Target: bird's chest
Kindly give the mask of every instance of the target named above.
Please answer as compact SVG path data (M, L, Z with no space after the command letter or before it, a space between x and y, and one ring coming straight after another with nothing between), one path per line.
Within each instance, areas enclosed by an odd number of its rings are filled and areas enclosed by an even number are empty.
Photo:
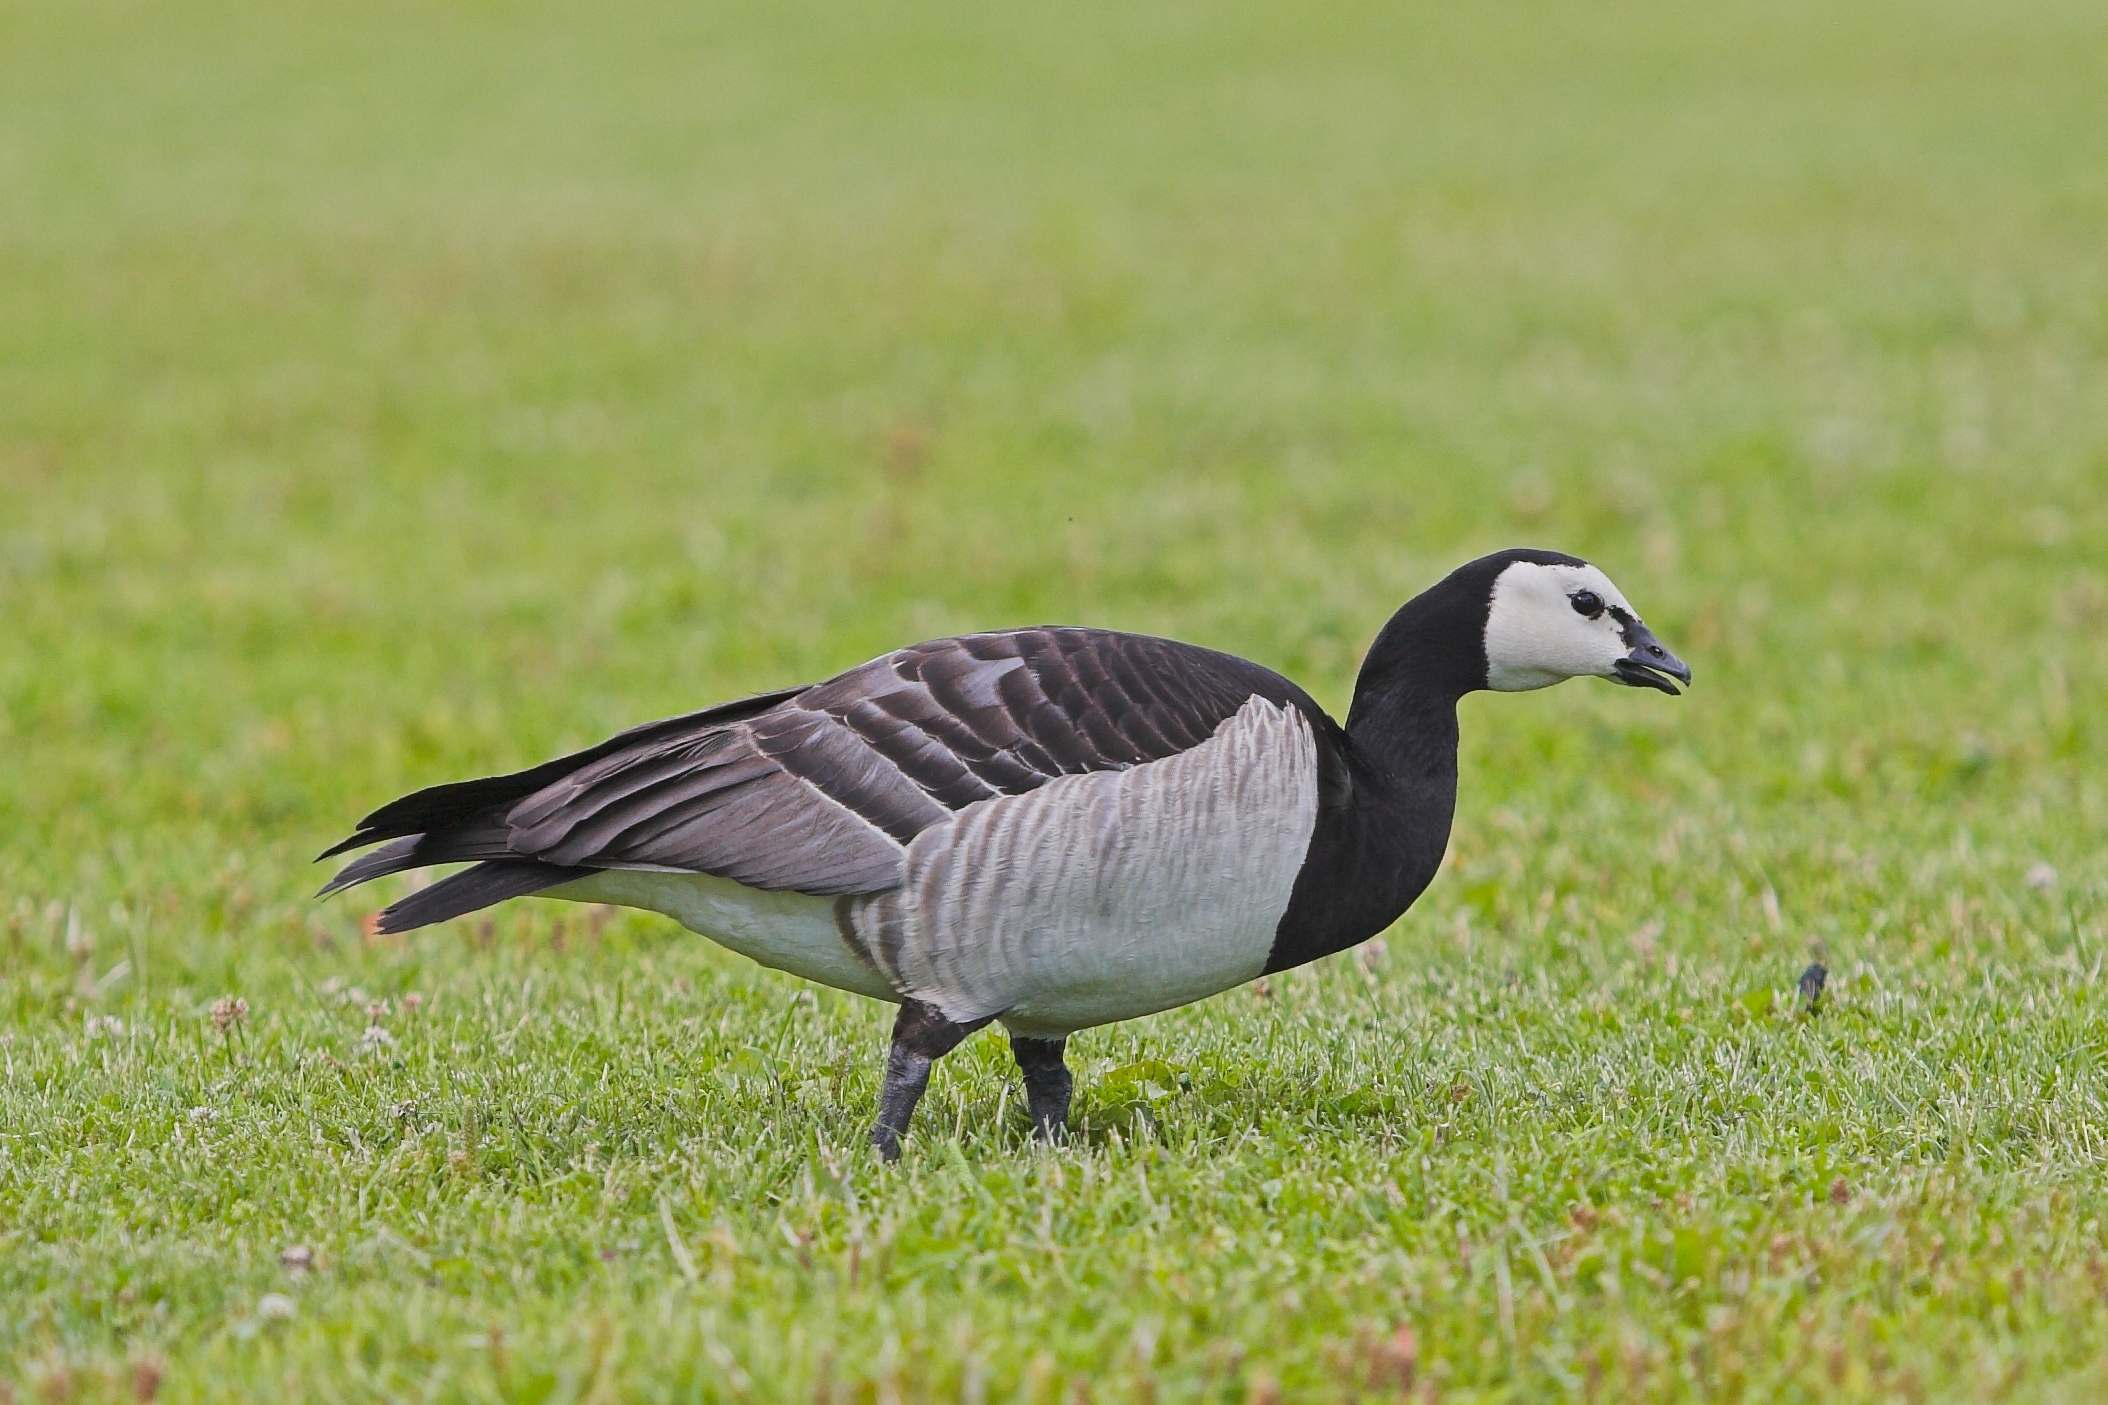
M915 839L901 888L854 903L849 916L859 944L902 993L929 1001L957 1021L999 1016L1015 1033L1053 1035L1188 1003L1250 979L1263 969L1310 842L1316 811L1316 744L1300 714L1256 700L1206 743L1172 758L1123 771L1063 777L1029 793L970 805L949 825Z

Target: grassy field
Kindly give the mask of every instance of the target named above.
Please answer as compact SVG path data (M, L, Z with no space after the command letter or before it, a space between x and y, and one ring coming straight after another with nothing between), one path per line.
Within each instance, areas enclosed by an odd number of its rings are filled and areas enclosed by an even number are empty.
M2108 722L2108 9L2088 3L1289 5L359 4L0 0L0 1377L19 1399L1078 1401L2089 1400L2108 1394ZM315 905L310 857L370 806L413 786L526 764L636 722L831 672L899 643L967 628L1057 620L1165 632L1261 659L1343 709L1359 652L1397 603L1470 554L1512 543L1571 549L1603 564L1699 675L1682 701L1590 684L1465 703L1464 790L1451 865L1384 943L1186 1010L1078 1038L1078 1143L1034 1150L1000 1039L984 1034L941 1066L903 1163L881 1167L863 1145L891 1011L761 970L655 918L527 903L392 942L361 936L376 893ZM1833 973L1815 1017L1792 994L1813 959Z

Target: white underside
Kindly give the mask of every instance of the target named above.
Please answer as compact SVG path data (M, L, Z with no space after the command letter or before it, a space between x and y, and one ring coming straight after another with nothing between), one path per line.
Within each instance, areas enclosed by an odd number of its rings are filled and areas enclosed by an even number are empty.
M1254 698L1206 742L1175 757L1125 770L1060 777L1029 793L981 801L911 843L900 889L850 901L848 915L868 959L852 948L836 923L836 899L760 891L705 875L613 871L548 891L551 896L657 910L757 961L835 987L887 999L918 998L962 1023L995 1016L1016 1034L1053 1036L1190 1003L1253 978L1263 969L1315 826L1317 791L1315 739L1300 713Z
M834 916L837 899L796 893L755 890L729 879L702 874L656 871L611 870L545 892L541 895L591 903L606 903L659 912L763 965L837 988L896 1002L901 998L885 977L854 952L839 933Z

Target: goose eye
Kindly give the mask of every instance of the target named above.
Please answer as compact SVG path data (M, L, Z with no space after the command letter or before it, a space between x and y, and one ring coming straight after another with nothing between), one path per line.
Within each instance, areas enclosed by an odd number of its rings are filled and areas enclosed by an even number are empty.
M1601 615L1605 607L1601 598L1594 591L1582 590L1571 596L1571 604L1576 612L1592 619Z

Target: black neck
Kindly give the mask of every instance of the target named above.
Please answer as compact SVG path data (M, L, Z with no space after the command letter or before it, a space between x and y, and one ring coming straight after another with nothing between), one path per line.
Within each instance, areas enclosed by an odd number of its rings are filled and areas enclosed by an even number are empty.
M1439 869L1453 819L1458 777L1457 699L1486 685L1484 629L1491 580L1461 580L1468 567L1404 605L1379 634L1363 663L1344 731L1326 739L1339 749L1349 785L1326 787L1339 802L1322 804L1309 852L1279 927L1267 970L1293 967L1360 943L1387 928L1418 898Z

